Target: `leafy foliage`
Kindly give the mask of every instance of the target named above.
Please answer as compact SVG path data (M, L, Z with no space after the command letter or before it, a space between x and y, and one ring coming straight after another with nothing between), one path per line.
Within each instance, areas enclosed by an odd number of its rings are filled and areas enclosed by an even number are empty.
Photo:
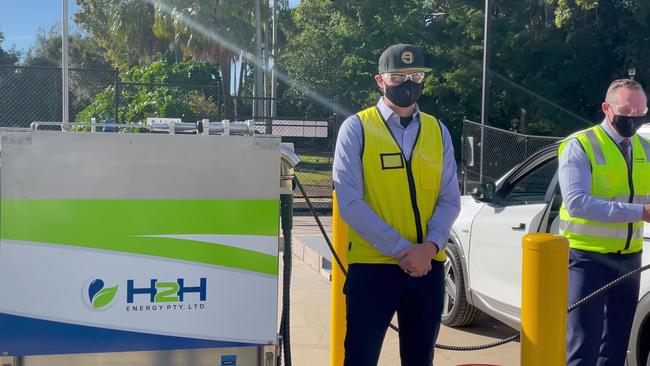
M225 114L232 115L231 84L231 74L232 62L239 58L240 53L226 46L217 39L220 37L248 52L252 51L252 43L254 35L254 0L173 0L155 1L111 0L77 0L81 9L75 19L107 52L107 57L117 66L124 68L150 63L156 59L173 57L176 61L187 59L211 62L219 65L223 82L224 110ZM269 19L268 2L263 8L263 18L265 22Z
M154 32L155 14L155 7L146 1L120 0L76 0L80 10L75 15L75 22L88 32L99 47L106 50L106 57L116 66L123 69L133 66L150 62L171 52L169 41L158 37Z
M8 50L10 51L4 50L1 46L0 49L0 65L13 65L17 63L20 55L18 51L14 49ZM2 32L0 32L0 47L4 41L4 36Z
M193 121L204 118L217 119L217 113L216 106L219 101L220 78L216 66L204 62L188 61L173 63L161 60L155 62L148 66L134 67L123 75L120 94L120 121L140 123L145 121L147 117L173 117L180 118L184 121ZM93 103L77 116L77 121L88 122L94 117L99 121L115 118L115 88L111 87L99 94ZM174 86L164 86L140 85L140 83L175 84L193 84L204 85L208 82L213 85L205 88ZM134 85L129 83L139 83Z
M646 80L650 64L647 45L650 35L646 30L650 22L650 3L641 1L549 0L502 0L495 3L492 19L493 26L492 47L491 125L529 133L562 135L584 127L585 123L574 115L596 123L605 90L612 79L626 76L627 67L636 66L642 82ZM380 53L390 44L402 42L421 45L428 55L427 62L434 70L425 81L424 94L420 102L421 108L440 117L456 136L460 133L462 118L480 120L483 40L484 0L425 0L400 1L394 0L345 2L330 0L304 0L292 14L294 26L289 28L288 48L282 59L283 65L294 78L328 96L340 95L351 111L376 103L379 93L372 79Z
M61 67L62 49L61 29L60 25L55 25L47 32L39 30L36 36L35 43L27 52L24 62L25 66ZM100 47L95 43L94 39L79 33L74 33L69 36L69 67L76 68L111 69L112 65L105 57L105 50Z

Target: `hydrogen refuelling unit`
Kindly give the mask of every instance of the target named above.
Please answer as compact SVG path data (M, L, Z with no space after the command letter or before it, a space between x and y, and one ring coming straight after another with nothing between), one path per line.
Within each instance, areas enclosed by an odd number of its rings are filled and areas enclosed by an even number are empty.
M0 357L19 365L228 365L249 366L274 365L278 335L279 212L281 192L291 193L281 175L288 176L298 159L278 136L255 134L254 123L203 122L196 123L156 122L146 125L91 125L92 132L73 132L78 126L56 123L34 123L30 129L0 129ZM109 129L123 132L96 132Z

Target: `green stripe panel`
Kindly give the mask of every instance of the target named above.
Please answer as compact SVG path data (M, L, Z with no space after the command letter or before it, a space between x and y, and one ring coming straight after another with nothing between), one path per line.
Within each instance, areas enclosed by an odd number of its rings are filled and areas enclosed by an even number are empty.
M58 244L175 259L222 266L267 274L278 275L278 257L243 249L210 243L168 238L140 237L150 235L207 234L279 236L279 200L45 200L41 199L27 200L3 199L0 206L0 238L6 239Z

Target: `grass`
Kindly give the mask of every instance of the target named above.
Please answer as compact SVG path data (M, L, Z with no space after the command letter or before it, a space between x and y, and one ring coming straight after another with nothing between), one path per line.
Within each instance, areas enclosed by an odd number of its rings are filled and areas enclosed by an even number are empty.
M301 160L300 164L296 168L296 174L300 181L305 187L309 195L321 196L325 195L327 196L331 195L332 179L332 167L333 157L329 155L298 154Z
M333 161L333 157L331 156L308 155L302 155L298 154L301 160L301 162L312 164L325 164L330 165Z

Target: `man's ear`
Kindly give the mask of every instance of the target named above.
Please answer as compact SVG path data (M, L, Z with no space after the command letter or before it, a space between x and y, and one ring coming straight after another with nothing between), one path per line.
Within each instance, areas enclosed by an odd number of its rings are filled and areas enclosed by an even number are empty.
M379 76L375 78L379 90L382 96L385 95L385 91L386 85L381 76Z
M605 113L606 113L608 108L608 104L604 102L601 104L601 108L604 114Z
M375 79L377 85L382 92L383 94L383 87L384 83L382 77L379 75L375 75L374 79Z

